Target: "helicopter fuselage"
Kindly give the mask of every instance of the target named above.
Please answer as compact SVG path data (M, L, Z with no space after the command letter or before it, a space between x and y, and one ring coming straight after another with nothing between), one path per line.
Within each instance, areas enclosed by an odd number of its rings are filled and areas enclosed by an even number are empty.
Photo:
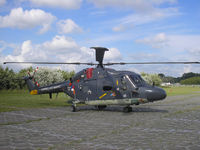
M133 105L137 105L141 104L155 101L162 100L166 97L166 92L161 88L146 83L139 74L129 71L118 71L108 68L99 67L95 68L90 68L84 69L76 74L74 77L67 81L42 87L36 87L31 81L30 77L25 77L30 93L34 95L41 94L49 94L52 98L52 93L56 93L63 92L73 98L73 104L79 103L83 103L89 105L101 106L112 105L124 105L128 106Z
M78 73L67 83L68 87L63 91L74 99L78 100L79 102L84 103L91 105L102 105L115 104L128 105L144 103L151 102L164 99L166 96L166 92L162 89L158 87L149 85L142 79L140 75L133 72L127 71L117 71L113 69L99 67L95 68L88 68L83 70Z

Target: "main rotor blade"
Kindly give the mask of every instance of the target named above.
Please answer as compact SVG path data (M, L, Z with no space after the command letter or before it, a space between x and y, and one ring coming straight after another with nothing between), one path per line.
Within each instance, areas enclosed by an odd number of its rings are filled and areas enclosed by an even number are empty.
M87 63L73 62L69 63L65 62L5 62L2 64L61 64L76 65L98 65L94 63Z
M180 62L129 62L125 63L127 62L112 63L108 63L102 64L106 66L115 65L126 65L130 64L137 65L155 64L200 64L200 62L190 62L182 61ZM99 65L96 63L87 63L73 62L69 63L65 62L3 62L3 64L60 64L75 65Z
M126 62L114 63L106 63L102 65L109 65L107 66L112 65L122 65L133 64L137 65L144 64L142 65L151 64L200 64L200 62L190 62L183 61L179 62L132 62L124 63Z

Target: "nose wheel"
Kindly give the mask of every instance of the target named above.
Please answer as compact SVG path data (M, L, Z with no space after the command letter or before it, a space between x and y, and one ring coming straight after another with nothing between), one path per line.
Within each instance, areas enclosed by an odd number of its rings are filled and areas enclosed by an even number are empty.
M129 113L127 112L132 112L132 107L128 106L123 108L123 112Z
M72 107L72 112L76 112L77 110L76 104L73 104Z

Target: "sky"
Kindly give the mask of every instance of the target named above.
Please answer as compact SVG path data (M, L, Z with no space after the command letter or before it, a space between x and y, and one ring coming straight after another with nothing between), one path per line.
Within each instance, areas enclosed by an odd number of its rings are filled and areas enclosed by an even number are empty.
M3 65L3 61L43 61L66 62L95 62L95 52L89 47L99 46L109 48L110 51L106 52L104 62L137 62L160 61L200 61L200 0L106 0L0 0L0 62L2 66L11 68L17 71L30 65ZM181 76L183 73L192 72L200 73L200 65L128 65L124 66L111 66L117 70L127 70L136 72L161 73L172 76ZM48 67L58 68L69 71L73 70L77 71L89 66L59 65L53 65Z

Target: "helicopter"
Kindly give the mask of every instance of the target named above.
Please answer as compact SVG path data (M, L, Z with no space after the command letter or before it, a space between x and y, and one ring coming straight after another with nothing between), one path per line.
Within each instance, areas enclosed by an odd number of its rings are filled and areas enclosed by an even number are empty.
M63 92L72 98L72 111L75 112L77 111L77 104L83 104L95 106L97 109L102 110L109 105L123 105L123 112L132 112L132 105L137 105L157 101L165 99L167 95L164 89L156 86L154 84L150 85L144 81L144 79L138 74L134 72L128 71L118 71L104 66L108 66L115 65L138 64L200 64L200 62L134 62L126 63L122 62L116 63L103 63L104 53L109 50L103 47L90 47L96 51L96 61L99 63L86 63L74 62L70 63L62 62L4 62L4 64L13 63L21 63L28 64L26 63L35 64L57 64L80 65L88 65L92 66L95 65L96 67L85 68L77 73L71 78L68 80L63 82L41 87L38 84L34 79L33 75L30 75L23 77L28 87L29 91L31 95L45 94L49 94L49 97L52 98L52 93L56 93Z

